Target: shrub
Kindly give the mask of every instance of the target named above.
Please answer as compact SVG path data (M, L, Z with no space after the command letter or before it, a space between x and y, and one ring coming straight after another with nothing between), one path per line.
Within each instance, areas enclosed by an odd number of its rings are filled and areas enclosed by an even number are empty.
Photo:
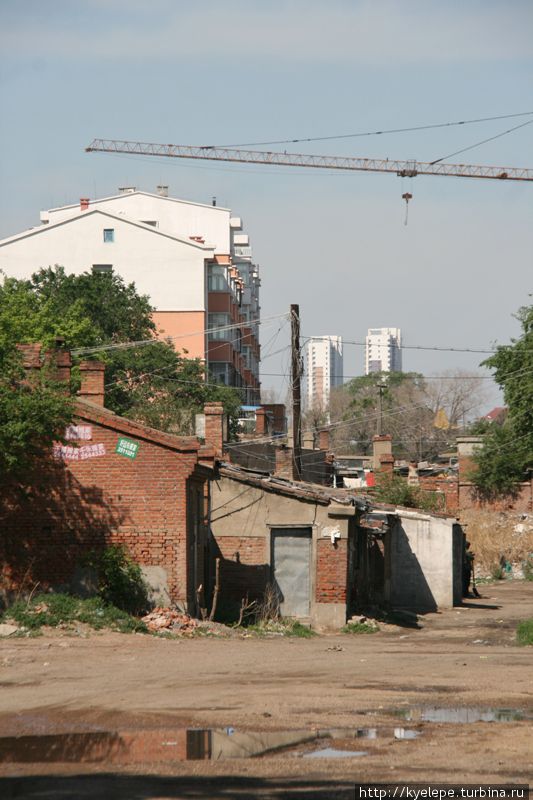
M124 545L113 545L100 552L92 553L87 560L88 565L95 569L98 574L99 596L107 603L132 614L138 615L144 612L148 606L148 588L143 578L140 566L132 559Z
M533 618L530 618L519 623L517 627L517 640L519 644L525 646L527 645L532 646L533 644Z
M409 485L405 479L398 475L382 473L378 473L376 480L376 486L373 493L375 497L379 502L410 508L416 508L428 511L435 511L442 510L442 503L438 495L434 492L430 492L422 490L418 487Z
M524 562L522 567L524 579L528 581L533 581L533 558L530 557Z

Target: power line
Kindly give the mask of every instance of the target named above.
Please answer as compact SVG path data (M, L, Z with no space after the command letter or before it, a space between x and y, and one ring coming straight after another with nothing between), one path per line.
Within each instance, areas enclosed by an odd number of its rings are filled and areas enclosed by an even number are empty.
M251 327L256 324L258 325L284 317L288 318L287 312L264 318L259 318L214 328L209 328L199 331L186 332L176 336L166 336L159 338L154 338L107 345L103 345L85 348L76 348L71 351L73 355L86 355L92 353L132 348L182 339L191 336L204 335L214 331L227 331L245 327Z
M376 136L380 135L410 132L466 125L533 115L533 111L512 114L493 116L489 117L422 125L400 128L351 133L347 134L331 135L319 137L306 137L243 143L219 145L211 145L205 146L201 149L210 149L218 147L242 147L272 145L337 140L343 139Z
M481 354L489 354L489 355L497 353L500 348L512 346L513 345L499 345L495 348L491 349L473 348L444 347L438 346L410 345L402 344L397 347L402 350L423 350L445 352L461 352ZM343 339L342 341L343 345L350 345L366 347L366 341L349 340ZM329 339L329 336L308 336L307 339Z
M505 131L466 147L439 158L433 161L429 162L432 166L449 158L476 148L484 144L492 141L533 123L533 119L520 124Z

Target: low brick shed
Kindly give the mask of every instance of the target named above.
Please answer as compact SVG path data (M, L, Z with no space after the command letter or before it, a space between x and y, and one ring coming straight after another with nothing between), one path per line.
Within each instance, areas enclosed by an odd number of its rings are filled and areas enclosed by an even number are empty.
M0 497L0 592L4 601L35 588L72 588L80 577L80 568L86 554L112 544L124 544L141 567L160 599L194 607L196 586L204 580L207 573L207 532L205 515L207 510L208 486L214 455L212 448L203 448L196 438L169 435L119 417L98 404L80 398L76 404L76 418L67 432L67 444L55 446L50 458L27 476L23 483L3 483Z

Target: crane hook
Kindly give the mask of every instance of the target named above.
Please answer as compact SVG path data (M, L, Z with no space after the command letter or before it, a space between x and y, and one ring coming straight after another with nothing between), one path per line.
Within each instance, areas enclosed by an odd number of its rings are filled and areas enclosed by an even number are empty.
M408 204L411 199L412 199L413 195L408 192L406 192L402 194L402 199L404 199L406 204L405 213L404 225L407 225L408 221Z

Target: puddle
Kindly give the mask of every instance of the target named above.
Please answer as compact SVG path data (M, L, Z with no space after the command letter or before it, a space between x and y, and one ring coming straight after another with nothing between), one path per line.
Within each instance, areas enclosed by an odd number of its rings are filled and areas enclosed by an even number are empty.
M232 728L220 729L167 729L135 731L97 732L7 737L0 737L0 763L36 763L47 762L104 763L132 764L171 761L212 760L257 757L305 743L314 741L319 737L316 731L240 732Z
M421 732L416 730L401 728L394 728L394 738L401 740L412 740L416 738L421 735Z
M305 758L342 758L359 757L367 755L367 752L363 751L357 751L341 750L329 747L303 754Z
M530 717L525 713L516 709L468 707L437 707L425 706L395 710L393 714L407 721L418 721L440 723L465 724L479 722L508 722L519 721Z
M0 763L84 763L137 764L200 760L218 760L267 756L305 744L318 744L321 740L330 739L333 745L336 740L357 739L374 740L380 738L414 740L421 732L401 727L393 728L362 728L258 732L240 731L232 727L218 729L176 728L110 731L89 731L53 734L0 737ZM322 758L361 757L367 752L323 746L319 749L304 753L304 757Z

